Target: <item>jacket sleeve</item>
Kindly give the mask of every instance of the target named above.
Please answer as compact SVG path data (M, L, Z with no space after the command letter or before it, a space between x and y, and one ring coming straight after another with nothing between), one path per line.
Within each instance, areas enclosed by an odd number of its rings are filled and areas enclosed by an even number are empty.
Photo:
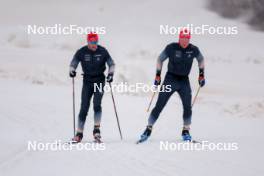
M115 68L115 63L111 56L110 55L106 49L106 62L109 68L108 70L108 74L114 74Z
M204 69L204 58L201 52L200 52L199 48L197 48L196 53L196 59L198 63L198 65L200 69Z
M167 51L168 49L168 45L161 53L158 58L157 61L156 71L159 72L161 72L163 64L163 63L168 57Z
M70 64L70 69L72 69L76 70L80 61L79 54L79 49L75 54Z

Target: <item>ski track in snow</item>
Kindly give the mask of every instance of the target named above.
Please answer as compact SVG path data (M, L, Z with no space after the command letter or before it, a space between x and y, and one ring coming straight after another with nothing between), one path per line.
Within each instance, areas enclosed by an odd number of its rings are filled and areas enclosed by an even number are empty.
M263 122L263 118L257 118L253 120L250 118L241 118L239 124L236 123L239 118L221 117L221 114L215 114L213 118L208 116L204 116L204 111L211 115L217 111L222 112L221 107L213 104L206 106L198 101L195 107L193 133L195 139L200 140L207 140L213 142L238 142L240 147L239 151L230 152L164 151L159 151L159 141L180 142L181 118L181 112L180 108L175 109L172 107L181 105L176 101L178 96L173 96L154 129L152 137L145 143L137 145L135 143L145 126L147 114L142 107L146 105L145 101L146 97L133 97L125 95L116 95L121 125L124 135L124 141L120 141L110 97L109 93L105 95L104 102L102 131L103 139L106 145L106 150L93 152L89 151L70 151L72 152L61 151L55 152L27 151L27 140L33 140L51 142L56 139L65 140L71 138L71 123L70 102L61 103L61 99L71 92L68 86L46 86L32 85L22 82L6 81L5 86L0 88L0 92L4 92L5 87L13 87L12 95L17 98L16 103L20 104L27 99L32 100L39 97L41 100L36 107L34 101L26 101L26 104L18 107L18 110L24 113L19 115L18 111L10 113L6 116L7 112L0 114L1 118L4 122L5 126L1 125L1 130L10 128L8 126L13 126L18 129L12 133L12 141L5 137L0 140L5 143L1 147L1 151L12 149L12 152L5 153L1 153L1 158L0 171L5 175L17 175L18 172L23 175L27 174L32 175L36 174L41 175L61 173L68 175L74 174L74 170L78 170L78 173L96 173L99 175L116 175L117 173L121 175L152 175L156 176L161 175L181 175L213 173L217 170L222 174L227 175L259 175L263 170L256 164L252 165L251 162L262 163L263 159L257 155L263 149L262 129L261 122ZM87 116L87 122L84 140L91 141L92 117L92 112ZM143 109L137 112L135 116L126 116L127 111L124 107L129 105L134 107L132 108ZM21 94L30 88L30 98L28 94ZM49 97L56 97L55 101L49 102ZM46 90L46 94L38 94L42 90ZM61 109L67 109L69 114L64 113ZM44 108L36 108L45 105L45 111L41 112ZM254 153L252 156L252 146L254 146ZM32 115L39 113L34 119ZM8 93L2 97L9 97ZM30 105L35 108L30 110ZM133 117L133 121L128 119ZM234 127L237 131L232 131ZM253 141L249 143L249 138ZM22 117L26 121L21 120ZM174 115L176 111L176 118Z

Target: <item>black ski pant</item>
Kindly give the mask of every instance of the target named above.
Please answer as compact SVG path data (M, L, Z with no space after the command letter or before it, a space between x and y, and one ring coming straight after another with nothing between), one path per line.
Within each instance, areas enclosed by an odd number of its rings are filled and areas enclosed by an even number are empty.
M101 122L102 110L101 104L104 92L103 89L105 82L89 82L85 80L84 79L83 84L81 96L81 106L78 118L78 127L77 131L82 132L83 132L84 126L86 120L87 114L89 110L90 104L90 102L93 96L93 100L94 118L94 125L100 125ZM95 86L97 85L98 87Z
M170 85L171 87L171 91L164 91L164 90L159 93L157 102L150 115L148 120L148 124L149 126L153 126L171 96L174 92L178 93L182 102L183 108L183 125L189 125L191 124L192 110L191 104L192 96L190 84L188 76L184 77L182 77L171 75L167 73L164 80L163 85L164 86Z

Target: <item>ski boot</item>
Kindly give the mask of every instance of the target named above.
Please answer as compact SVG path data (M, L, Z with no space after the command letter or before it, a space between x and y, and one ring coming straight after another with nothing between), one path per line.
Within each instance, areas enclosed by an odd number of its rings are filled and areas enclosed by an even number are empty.
M94 138L94 142L101 143L102 141L101 140L100 129L100 125L95 125L94 127L93 134Z
M141 134L139 141L138 139L137 144L140 143L144 142L145 141L150 137L152 130L152 126L147 126L145 130L142 135Z
M72 143L77 143L81 142L81 141L83 137L83 133L81 132L77 132L73 139L72 138Z
M182 131L182 139L183 141L187 141L191 142L192 141L192 137L189 132L190 128L186 128L184 127Z

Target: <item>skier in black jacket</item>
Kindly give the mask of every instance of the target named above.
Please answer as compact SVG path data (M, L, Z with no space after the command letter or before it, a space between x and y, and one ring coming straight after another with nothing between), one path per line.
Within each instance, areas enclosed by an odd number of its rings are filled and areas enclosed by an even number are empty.
M80 62L82 67L83 73L83 84L81 98L81 106L79 114L78 119L77 133L73 139L73 141L79 142L83 139L83 134L84 126L92 97L93 96L94 121L94 126L93 135L96 141L101 139L100 130L100 125L101 121L102 111L101 103L104 92L97 88L105 85L105 77L104 72L106 69L106 64L109 66L107 78L106 79L108 83L113 81L114 70L115 64L113 60L106 49L98 44L98 35L94 33L87 34L87 39L88 45L81 48L76 52L70 64L70 69L69 73L70 77L76 77L76 68ZM96 85L98 86L96 89Z
M199 76L198 81L200 86L202 87L205 85L204 68L204 58L200 52L199 48L189 42L191 37L190 33L186 28L180 32L179 37L179 43L172 43L166 46L165 50L163 50L159 57L157 62L156 75L154 84L157 86L160 85L161 77L162 63L169 57L168 68L163 84L164 86L169 85L171 86L171 91L160 91L157 102L150 115L148 120L148 124L146 129L141 136L140 142L147 140L151 133L154 124L168 101L170 97L174 92L178 92L182 102L183 108L183 124L182 137L184 141L191 141L192 139L189 131L190 129L192 113L191 101L192 99L191 89L188 76L190 72L194 58L196 58L198 62L199 70Z

